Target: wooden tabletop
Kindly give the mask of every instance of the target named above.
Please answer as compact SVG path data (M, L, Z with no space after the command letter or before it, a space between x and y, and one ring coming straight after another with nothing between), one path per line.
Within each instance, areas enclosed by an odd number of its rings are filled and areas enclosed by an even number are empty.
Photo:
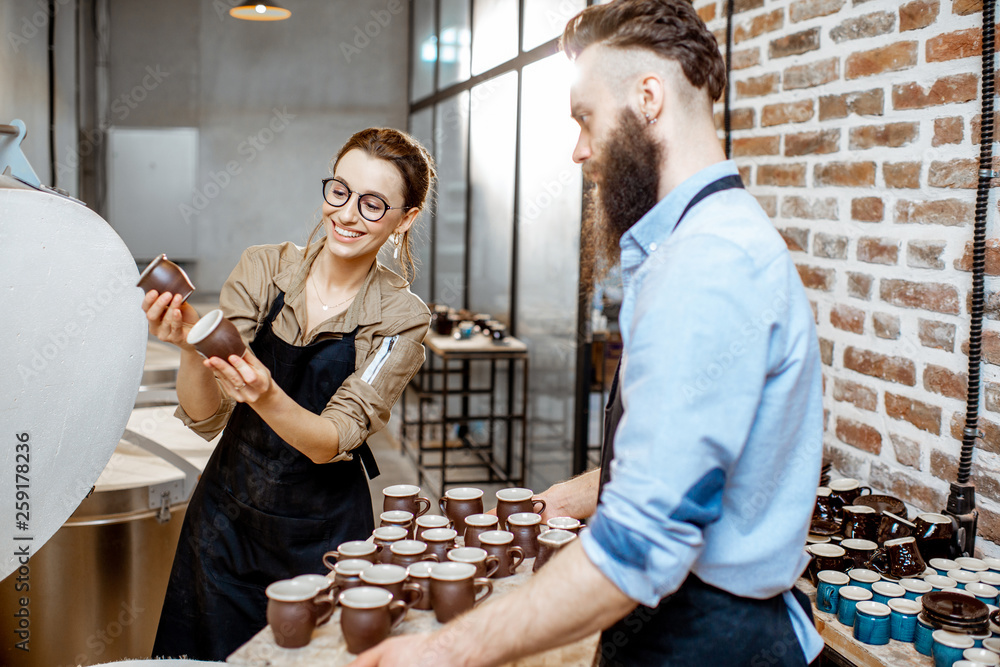
M481 334L473 334L469 339L457 339L452 336L446 336L430 333L424 338L424 344L436 354L443 357L450 356L505 356L525 354L527 350L526 344L518 339L509 336L500 342L495 342L491 339Z

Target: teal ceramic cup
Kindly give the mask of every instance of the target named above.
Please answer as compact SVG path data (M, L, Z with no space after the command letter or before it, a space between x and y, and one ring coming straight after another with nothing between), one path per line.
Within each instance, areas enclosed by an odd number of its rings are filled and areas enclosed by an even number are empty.
M952 667L953 663L963 659L963 654L966 649L974 648L974 641L970 636L943 630L935 630L932 634L932 655L935 667Z
M978 599L989 605L995 605L997 602L997 598L1000 593L997 588L991 585L980 582L966 584L965 590L973 594Z
M873 600L882 604L887 604L890 599L903 598L906 591L901 585L886 581L879 581L872 584Z
M940 575L945 576L948 571L962 568L955 560L944 558L932 558L926 563Z
M848 585L850 581L848 575L842 572L830 570L822 570L817 575L816 608L821 611L829 613L837 613L839 602L839 590L844 586Z
M844 586L839 590L839 599L837 616L839 621L846 626L852 627L854 623L856 614L856 606L859 602L871 600L872 596L871 591L857 586L850 585Z
M928 583L922 579L914 578L905 578L899 580L899 585L903 587L905 591L904 595L905 599L914 600L923 595L932 591L933 587Z
M932 636L935 629L926 618L923 614L918 615L914 639L914 646L916 651L921 654L927 656L932 656L933 639Z
M851 585L871 591L874 583L881 580L881 575L872 570L861 568L853 568L847 573L851 579Z
M957 570L952 570L947 573L947 577L955 581L957 588L964 589L969 584L979 582L979 577L977 573L959 569Z
M984 641L992 637L992 633L988 631L982 634L975 634L969 635L974 641L974 648L984 648Z
M905 598L894 598L887 603L891 611L890 616L890 637L895 640L906 643L913 642L916 634L917 618L922 610L922 604Z
M882 603L867 600L857 602L853 632L854 638L860 642L871 645L881 645L888 644L890 637L890 608Z
M1000 666L1000 655L984 648L974 648L963 651L963 659L977 665L984 666L995 667Z

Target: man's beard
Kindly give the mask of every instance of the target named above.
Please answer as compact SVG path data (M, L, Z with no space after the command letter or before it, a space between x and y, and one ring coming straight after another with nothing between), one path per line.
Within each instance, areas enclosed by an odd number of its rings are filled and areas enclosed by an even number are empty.
M663 153L663 147L651 137L646 123L632 110L624 108L619 115L619 121L598 154L591 158L594 170L600 175L600 185L594 184L586 191L581 242L581 275L583 284L591 287L606 276L620 259L619 242L624 233L656 204L659 181L659 170Z

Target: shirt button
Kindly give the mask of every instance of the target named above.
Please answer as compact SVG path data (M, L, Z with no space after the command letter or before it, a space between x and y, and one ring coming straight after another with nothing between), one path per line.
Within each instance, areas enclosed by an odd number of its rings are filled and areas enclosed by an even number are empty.
M657 244L655 243L651 243L649 247L650 248L650 252L655 252L657 248Z

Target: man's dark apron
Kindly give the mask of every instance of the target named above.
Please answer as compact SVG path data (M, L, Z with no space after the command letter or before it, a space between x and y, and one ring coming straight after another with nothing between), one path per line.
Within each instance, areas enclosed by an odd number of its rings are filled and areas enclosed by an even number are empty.
M706 584L690 573L679 589L654 608L640 606L626 617L602 633L595 663L603 667L714 666L743 666L752 667L805 665L806 661L790 620L786 604L781 595L765 600L743 598ZM611 462L614 457L614 436L623 413L620 386L620 362L613 381L605 413L601 463L600 492L610 477ZM694 205L712 193L726 189L743 187L739 177L734 175L717 180L700 191L685 208L678 223ZM802 605L812 614L807 599ZM806 597L795 591L797 597Z
M325 572L322 555L347 540L366 539L374 528L370 491L361 463L372 478L379 473L370 449L363 443L352 460L318 465L283 441L248 404L238 403L189 503L182 529L152 655L222 661L266 625L266 586L275 581L306 573ZM284 293L279 293L250 348L272 374L273 381L306 410L319 414L345 379L355 371L355 332L299 347L284 342L274 334L272 324L284 303Z

